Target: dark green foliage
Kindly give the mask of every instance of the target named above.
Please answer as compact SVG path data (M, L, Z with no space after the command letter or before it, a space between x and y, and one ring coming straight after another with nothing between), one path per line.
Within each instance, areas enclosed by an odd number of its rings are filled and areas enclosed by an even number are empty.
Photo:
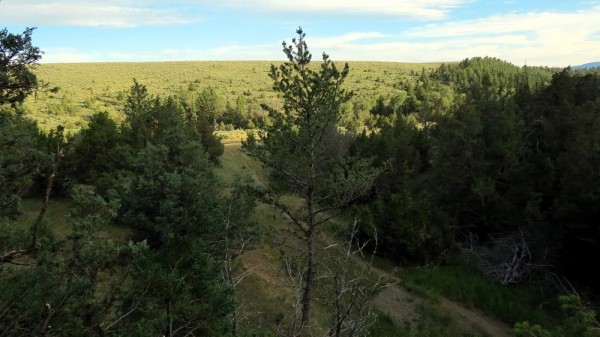
M561 323L547 329L538 324L532 324L528 321L524 321L516 323L514 329L516 336L545 337L568 337L573 336L592 337L596 337L600 336L600 323L597 318L594 310L590 309L588 305L584 303L579 295L576 294L572 295L566 295L558 297L560 304L565 316Z
M491 58L475 58L453 65L445 65L429 74L423 71L419 78L405 84L408 95L398 113L407 115L390 118L379 133L363 137L357 151L365 156L376 155L378 166L390 159L388 171L379 181L377 191L362 208L373 220L380 230L394 237L382 250L404 261L421 261L424 256L436 255L452 245L453 239L461 240L474 233L484 242L494 233L509 233L522 229L536 234L543 247L551 247L550 261L572 277L589 279L589 275L577 267L577 261L597 255L600 245L598 221L600 159L597 144L600 133L598 126L600 89L597 74L578 75L566 70L556 74L550 79L551 72L546 69L525 67L521 68ZM417 244L425 238L437 238L435 246ZM438 97L448 96L441 104L435 103ZM391 241L401 243L390 250ZM380 98L376 111L384 106Z
M211 160L216 163L224 151L224 147L219 138L214 135L215 126L214 126L215 120L210 118L210 116L206 110L202 110L201 105L187 104L183 101L178 103L183 106L187 124L191 130L195 138L200 140L205 150L208 154Z
M214 242L220 242L221 201L218 197L220 186L213 172L213 165L204 149L200 138L190 126L177 102L171 98L163 102L155 101L154 106L131 117L133 126L128 131L134 133L139 129L144 135L139 140L125 170L127 174L116 180L110 195L121 204L117 223L133 228L135 240L148 242L148 248L137 255L132 262L133 291L125 301L126 305L138 308L123 324L131 329L133 335L164 334L169 336L184 335L188 333L219 336L227 333L229 316L233 308L231 292L221 279L212 254L216 254L221 250ZM211 246L205 245L206 241L213 242Z
M487 96L471 103L465 103L458 106L453 114L439 120L436 132L436 155L432 164L435 168L433 178L436 183L432 188L439 203L448 214L466 231L472 231L480 235L506 230L524 224L521 217L510 192L512 176L521 163L524 133L523 122L518 119L511 105Z
M199 334L220 336L226 333L228 318L233 308L231 294L222 281L209 252L218 253L219 247L206 247L205 241L216 242L220 240L218 229L221 224L221 205L218 196L219 184L212 170L213 166L199 139L194 138L186 127L183 115L178 112L174 101L168 100L157 112L160 130L151 134L151 141L137 150L127 169L129 173L117 182L111 195L121 201L118 222L134 229L136 239L148 242L149 250L132 262L135 270L133 274L136 292L131 295L130 303L139 303L140 309L125 324L131 324L135 335L159 334L180 335L193 331Z
M71 177L82 183L94 185L101 194L105 194L113 174L123 169L128 160L129 152L121 135L117 124L109 117L107 113L97 113L91 117L88 127L76 134L71 141L70 151L66 154L67 170Z
M218 157L223 153L224 146L213 133L213 129L207 118L194 109L194 105L184 100L171 97L163 100L149 96L146 87L134 81L126 106L127 116L125 123L119 126L104 112L94 114L91 118L88 126L73 137L70 149L67 153L67 173L80 182L94 185L100 193L105 194L115 178L129 175L127 172L138 152L149 146L163 144L168 150L168 161L179 155L180 147L198 140L213 162L218 161Z
M149 145L138 152L132 163L130 176L120 181L114 193L122 202L122 210L119 222L137 229L140 239L147 239L151 246L159 246L165 242L166 238L174 235L181 236L190 235L194 236L205 235L214 232L216 224L217 189L218 185L211 165L199 142L183 142L175 149L170 149L163 145Z
M527 197L520 175L524 167L525 141L528 133L518 103L523 97L515 94L527 82L524 92L529 92L529 86L538 87L547 79L548 74L535 69L525 68L520 69L508 63L489 58L476 58L464 61L455 67L443 66L431 74L431 79L440 81L454 88L459 96L446 115L434 119L436 125L432 132L434 138L430 190L435 203L441 207L459 226L456 234L460 236L466 232L473 232L484 238L490 233L511 231L525 224L523 213Z
M425 263L437 258L448 245L451 235L449 221L423 190L423 183L418 181L420 176L429 168L429 150L431 140L427 139L427 133L407 122L405 117L399 116L393 126L385 126L379 134L374 134L368 138L363 135L355 145L355 151L367 156L376 155L375 165L385 169L375 185L376 191L367 204L359 207L363 219L370 222L376 227L379 241L378 251L382 254L406 262L421 262ZM364 235L371 238L375 233L367 226L363 226Z
M225 104L214 88L210 87L206 88L198 94L196 102L196 107L198 114L204 116L208 121L216 124L218 119L220 120L224 112L225 108Z
M580 260L600 254L600 229L598 219L600 215L600 149L597 145L600 137L600 80L598 75L575 75L566 70L555 75L550 86L534 96L531 105L523 108L529 133L527 140L528 177L531 194L525 212L529 225L552 245L554 261L565 267L569 274L578 278L587 279L590 275L575 267ZM599 284L597 278L592 278L592 284Z
M253 207L252 198L238 191L226 202L219 197L220 184L213 172L213 162L224 151L205 119L173 97L163 100L148 97L146 88L135 81L126 105L127 121L120 127L104 113L98 113L91 118L89 127L71 139L65 159L64 127L43 136L31 122L2 109L0 116L0 163L0 230L0 335L71 336L146 336L150 335L179 336L189 335L222 336L229 334L233 308L232 288L222 280L217 262L228 248L220 244L225 234L219 231L225 220L237 229L246 229L249 225L246 220ZM3 216L16 214L19 196L41 175L47 183L67 190L71 178L92 185L86 188L80 187L73 190L74 209L66 216L72 230L64 237L54 236L51 223L42 222L46 202L31 232L13 228ZM135 244L106 238L105 227L114 222L133 228ZM226 215L226 204L240 207L238 217ZM93 187L110 196L110 202L92 192ZM210 156L204 148L207 143L212 146ZM47 188L46 199L52 191Z
M146 336L151 335L184 336L188 333L203 336L227 336L229 316L233 309L230 290L224 286L215 263L201 242L194 238L176 237L167 242L158 250L144 250L137 253L132 262L132 283L130 292L124 294L123 311L133 306L137 309L121 323L120 329L128 331L127 336Z
M201 106L180 98L169 97L164 100L157 98L148 98L140 104L142 108L128 116L127 123L122 130L133 143L131 145L135 148L141 148L150 143L156 144L166 142L166 145L175 147L177 143L187 139L200 140L204 148L214 162L218 162L218 157L222 155L224 148L220 141L214 134L214 127L206 110L202 110ZM145 85L139 91L145 92ZM145 93L142 97L148 97Z
M208 336L224 336L227 331L228 316L232 309L231 295L228 288L222 284L219 273L214 262L199 236L170 229L172 235L165 235L165 241L160 249L150 249L144 242L124 244L115 243L101 234L102 227L108 224L116 214L116 205L106 203L102 198L85 189L76 189L73 195L75 206L68 216L72 231L63 242L48 236L44 237L40 247L34 256L16 261L24 266L1 266L0 305L4 316L0 323L0 332L10 335L85 336L103 336L107 334L134 336L160 335L181 336L192 331Z
M95 334L97 324L108 317L104 316L109 308L103 308L102 303L106 298L98 297L102 275L109 275L121 266L120 252L116 246L99 235L100 228L114 216L114 207L109 205L100 198L85 190L76 190L73 195L75 207L68 216L68 220L72 227L72 232L64 242L47 235L40 238L40 244L35 255L25 257L15 262L17 266L1 265L0 307L2 307L3 317L0 324L0 332L9 335L39 335L58 336L63 335L78 336Z
M133 78L134 83L130 89L129 95L127 97L125 105L125 114L129 117L134 115L143 113L151 108L151 97L150 97L146 86L139 84L135 78Z
M19 212L19 201L22 195L28 192L35 180L50 162L50 157L44 149L44 137L34 123L5 109L0 108L0 215L14 215Z
M268 108L273 122L261 135L262 145L251 149L267 166L273 168L280 183L274 185L280 192L292 192L319 202L322 206L338 203L347 197L355 198L359 195L346 196L341 194L351 193L350 186L344 186L345 180L352 181L360 168L367 162L348 157L349 137L341 133L337 128L342 116L340 110L342 104L352 96L342 88L342 84L349 71L347 64L340 72L327 55L323 54L323 60L318 71L308 66L312 58L303 39L304 35L299 29L300 39L293 39L293 45L284 45L284 51L290 61L278 67L272 66L270 75L274 81L274 89L280 93L284 99L283 112ZM334 188L339 188L341 195L331 194ZM359 191L363 184L359 184L355 188Z
M120 200L122 204L119 222L136 229L141 239L146 239L152 247L159 246L167 242L166 238L175 235L190 235L195 236L212 232L216 223L216 213L218 201L216 197L218 184L212 170L213 166L205 149L204 139L197 128L201 122L201 116L190 116L193 112L186 113L183 106L173 98L168 98L163 102L156 98L151 102L140 102L142 108L128 116L128 122L121 131L121 136L130 150L130 154L123 169L124 173L117 180L112 194ZM211 132L206 139L215 139L222 154L222 146ZM219 151L212 150L215 157Z
M21 34L14 34L10 33L5 29L0 30L0 105L22 103L25 98L37 87L37 81L36 77L31 71L31 66L35 64L41 57L42 53L39 48L32 46L31 41L31 34L35 28L28 28Z

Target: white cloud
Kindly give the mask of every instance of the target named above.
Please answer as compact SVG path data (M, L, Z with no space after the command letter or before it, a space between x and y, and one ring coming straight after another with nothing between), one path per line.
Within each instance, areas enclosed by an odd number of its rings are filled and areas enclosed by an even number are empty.
M215 48L199 49L165 49L157 51L128 52L116 51L85 51L69 49L52 49L47 51L41 63L71 63L94 62L133 62L156 61L221 60L283 60L283 53L276 48L276 43L271 44L257 45L227 45Z
M72 63L93 62L97 61L97 56L92 54L80 51L70 48L46 48L42 56L41 63Z
M540 35L551 35L561 31L565 34L582 33L586 34L590 32L597 31L600 27L598 24L600 21L600 5L584 11L568 12L540 12L512 13L477 19L473 20L457 21L440 24L436 24L428 25L414 29L407 35L420 38L437 38L476 35L494 35L521 32L528 32Z
M561 67L593 61L600 59L600 25L600 5L584 11L562 12L541 12L511 13L473 20L451 21L442 24L424 25L393 37L375 33L359 33L369 34L369 40L363 41L359 38L350 38L351 34L335 37L308 39L309 47L314 52L323 48L334 60L362 60L416 62L441 62L456 61L475 56L492 56L520 65L524 64Z
M222 0L218 3L223 6L248 9L257 11L268 12L314 13L351 14L366 15L377 15L401 17L421 19L441 19L445 18L450 10L471 1L469 0L372 0L368 1L362 0L290 0L286 1L278 0Z
M107 0L103 1L93 0L88 1L76 0L53 1L47 0L5 0L0 3L0 21L6 23L41 25L43 24L71 26L96 26L119 27L132 27L144 25L178 24L191 22L195 19L185 15L174 9L153 8L141 1L123 1Z
M334 60L360 60L414 62L458 61L472 56L493 56L520 65L526 62L531 65L566 66L600 60L600 6L591 6L585 10L565 12L548 11L526 12L514 12L469 20L449 20L435 24L426 24L392 35L388 30L385 34L375 31L351 32L334 36L307 36L307 43L317 60L323 50ZM174 49L126 54L107 51L96 51L86 54L82 52L62 53L65 57L62 61L101 61L190 60L282 60L284 56L277 37L270 37L271 41L262 42L258 45L230 44L194 49ZM276 0L246 0L243 4L235 0L222 0L226 6L256 6L258 11L271 2L277 7L271 10L292 10L301 4L275 4ZM95 5L116 6L120 8L139 8L135 6L140 0L130 1L122 0L119 5L113 0L101 2L94 0L88 3ZM333 0L321 6L317 1L306 0L306 9L326 8L333 3L342 3ZM46 49L44 62L62 60L52 50ZM359 9L358 1L347 0L341 9ZM427 4L432 8L442 8L442 2L431 1L418 3ZM371 0L376 4L403 3L398 1ZM444 2L447 8L459 5L460 1ZM2 0L0 7L12 3L17 0ZM0 22L5 22L3 9L0 13ZM49 3L44 0L39 0L34 3ZM33 3L33 0L19 0ZM175 18L186 19L173 14ZM127 22L137 22L129 18ZM187 0L178 0L179 4ZM194 0L199 3L205 0Z
M323 51L329 53L329 50L336 50L353 49L357 43L365 43L364 41L378 40L389 37L378 32L352 32L354 33L349 33L338 36L328 37L307 37L307 42L314 55Z
M403 36L411 41L418 40L450 49L439 51L444 55L456 55L456 50L461 51L465 56L484 55L496 56L522 65L526 59L528 63L558 66L568 66L570 61L575 64L600 58L600 40L598 36L600 17L600 5L586 10L567 12L552 12L548 11L517 13L511 13L472 20L450 22L442 24L428 25L413 29Z
M199 19L189 14L207 7L219 7L234 8L259 12L278 13L297 13L310 14L321 13L335 15L373 15L436 20L446 18L449 11L473 0L303 0L220 0L175 0L167 3L156 0L51 0L0 0L0 22L17 24L40 25L44 24L70 26L89 26L132 27L146 25L190 23Z

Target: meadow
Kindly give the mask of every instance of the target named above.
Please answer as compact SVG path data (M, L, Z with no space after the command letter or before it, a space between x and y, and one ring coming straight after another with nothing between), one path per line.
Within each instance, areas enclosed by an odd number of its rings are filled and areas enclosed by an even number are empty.
M84 63L54 64L43 64L36 66L34 70L40 84L40 89L26 100L24 107L26 114L36 120L42 129L49 130L60 124L66 127L68 132L75 132L86 125L89 117L92 113L105 111L117 121L123 121L123 105L135 78L141 84L147 86L150 94L164 97L170 95L190 95L209 87L214 88L226 102L234 104L240 95L246 98L248 110L260 110L260 104L270 104L276 99L269 73L272 62L266 61L189 61L183 62ZM380 96L388 97L405 94L398 84L402 79L420 74L423 69L429 70L438 67L438 63L349 62L350 72L345 84L345 88L354 92L352 103L357 109L366 112L374 106L376 99ZM335 62L340 68L344 62Z

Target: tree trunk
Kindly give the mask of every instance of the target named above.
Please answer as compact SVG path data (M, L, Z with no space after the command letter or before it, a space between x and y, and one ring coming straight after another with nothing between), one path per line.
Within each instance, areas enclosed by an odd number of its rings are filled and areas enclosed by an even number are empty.
M306 242L307 256L306 274L305 283L302 300L302 326L306 326L309 320L310 312L310 306L312 294L312 289L314 277L314 259L313 236L313 229L311 228L308 233Z
M47 181L47 185L45 191L43 203L37 218L32 227L32 236L29 249L31 251L35 250L37 246L38 239L42 225L47 209L51 192L53 186L53 182L58 170L59 163L62 156L62 149L59 147L57 151L57 155L52 171L48 177Z
M314 222L314 218L315 216L313 208L312 188L310 187L307 200L308 216L308 227L305 234L306 242L307 263L306 268L306 274L302 300L302 319L301 321L303 329L309 322L310 318L310 306L312 298L312 290L314 279L315 268L314 263L314 249L313 245L315 229Z

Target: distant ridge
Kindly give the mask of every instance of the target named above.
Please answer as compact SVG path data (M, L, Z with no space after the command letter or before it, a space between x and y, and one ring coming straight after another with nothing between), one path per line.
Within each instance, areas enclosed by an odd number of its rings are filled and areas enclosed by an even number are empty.
M589 69L591 68L600 67L600 62L592 62L590 63L583 64L581 65L573 66L570 68L575 69Z

